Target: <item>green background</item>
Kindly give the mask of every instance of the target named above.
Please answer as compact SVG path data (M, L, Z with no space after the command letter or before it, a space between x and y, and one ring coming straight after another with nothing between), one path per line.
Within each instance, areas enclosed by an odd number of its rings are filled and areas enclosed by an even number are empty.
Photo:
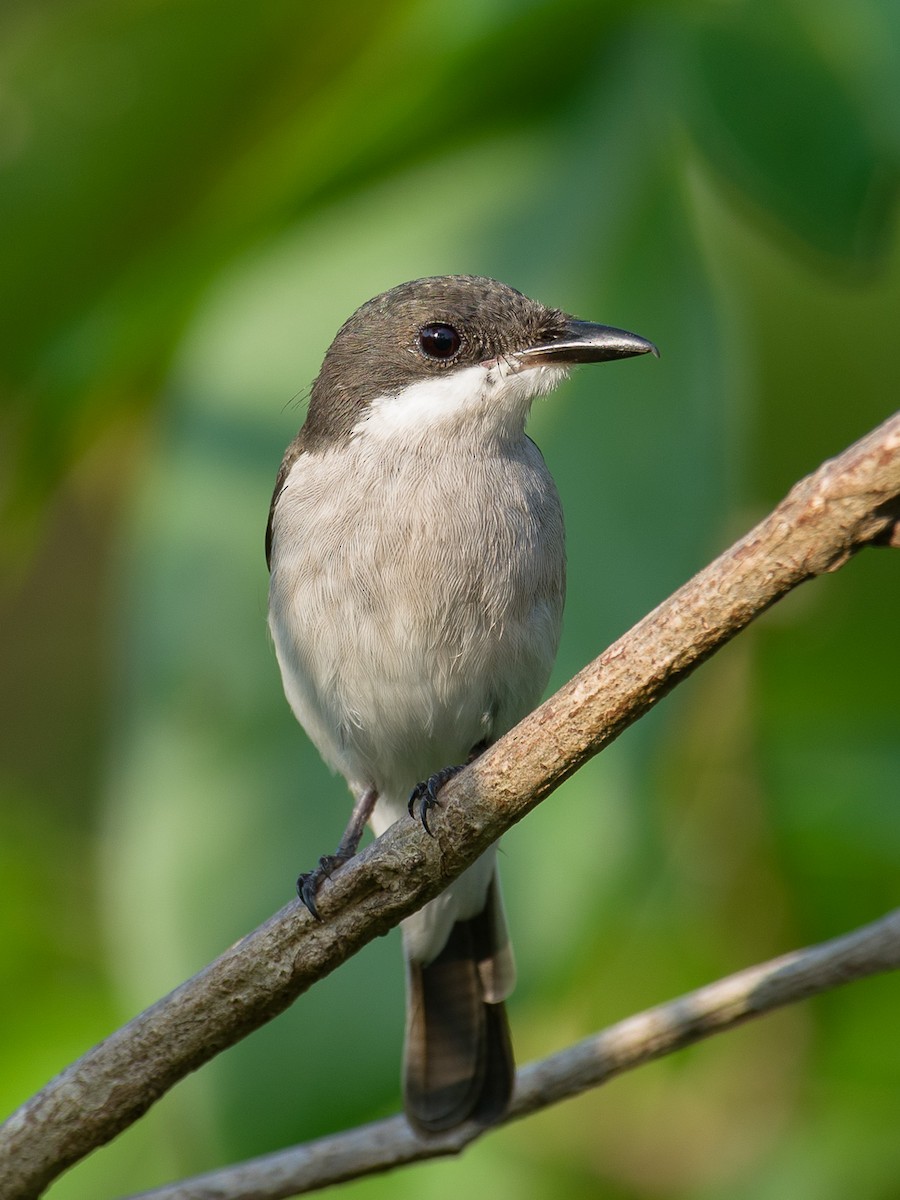
M490 0L323 5L291 0L20 0L0 12L0 482L3 512L0 657L0 1110L7 1113L80 1053L194 971L291 897L294 876L337 842L350 801L292 722L268 640L262 538L273 477L323 353L340 322L367 297L407 278L451 271L493 275L550 304L652 337L663 358L586 369L535 410L530 427L559 483L569 525L570 593L557 685L759 518L800 477L894 411L900 374L897 184L900 161L900 9L895 0L663 3ZM848 930L896 905L900 862L898 560L868 550L837 575L803 587L717 657L505 839L502 866L521 979L510 1008L519 1060L540 1056L621 1017L768 956ZM442 1198L460 1194L691 1200L895 1198L900 1187L900 978L855 984L673 1057L487 1138L463 1157L347 1187L349 1195ZM225 1164L397 1110L403 981L397 937L374 944L274 1022L176 1088L145 1119L50 1188L52 1200L96 1200Z

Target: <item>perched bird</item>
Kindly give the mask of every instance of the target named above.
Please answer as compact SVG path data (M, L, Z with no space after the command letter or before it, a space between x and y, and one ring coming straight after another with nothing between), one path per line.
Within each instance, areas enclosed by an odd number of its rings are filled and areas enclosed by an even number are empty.
M313 385L306 421L284 455L272 498L266 542L271 575L269 621L287 700L325 761L344 776L355 799L351 821L336 852L298 880L300 896L315 916L317 888L331 871L354 854L367 820L377 835L416 807L427 829L441 783L524 717L540 700L557 651L565 592L564 525L558 493L540 452L524 431L532 400L556 387L572 365L657 352L650 342L622 330L580 321L489 278L450 275L407 282L365 303L340 327ZM513 988L515 972L492 848L441 894L401 924L408 974L403 1103L413 1128L425 1134L447 1130L469 1119L488 1125L508 1105L514 1071L504 1000Z

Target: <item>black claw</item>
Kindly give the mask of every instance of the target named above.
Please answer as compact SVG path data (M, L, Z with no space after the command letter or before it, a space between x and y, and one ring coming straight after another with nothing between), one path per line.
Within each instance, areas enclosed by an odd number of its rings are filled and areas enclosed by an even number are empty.
M438 793L445 784L463 769L463 765L456 765L443 768L431 776L425 781L418 783L411 792L408 804L409 815L415 817L415 808L418 803L419 809L418 816L426 833L430 836L434 836L428 824L428 812L439 805Z
M321 918L316 906L315 899L322 878L318 870L306 873L302 873L298 878L296 886L298 897L315 919L321 922Z
M408 812L410 817L415 817L415 805L422 799L426 786L425 784L420 782L411 791L408 802Z
M427 815L429 810L438 804L435 797L426 792L420 800L419 817L424 830L428 836L433 837L434 835L428 824Z
M435 798L429 788L430 780L418 783L411 791L408 803L408 810L410 817L416 818L416 806L419 806L419 818L426 832L432 835L427 823L427 811L435 802Z
M319 889L325 880L330 880L333 872L347 861L352 855L337 854L321 856L314 871L303 873L297 879L297 892L300 899L316 920L321 920L315 901Z

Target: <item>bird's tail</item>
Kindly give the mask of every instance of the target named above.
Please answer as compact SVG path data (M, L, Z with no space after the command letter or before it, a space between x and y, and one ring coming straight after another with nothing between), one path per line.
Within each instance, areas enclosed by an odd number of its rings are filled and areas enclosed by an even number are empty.
M404 1068L404 1103L408 1118L415 1129L425 1134L444 1132L470 1119L487 1126L504 1114L511 1095L515 1070L504 1000L512 989L515 973L496 872L487 890L484 907L474 918L456 921L442 950L428 964L407 960L407 1017Z

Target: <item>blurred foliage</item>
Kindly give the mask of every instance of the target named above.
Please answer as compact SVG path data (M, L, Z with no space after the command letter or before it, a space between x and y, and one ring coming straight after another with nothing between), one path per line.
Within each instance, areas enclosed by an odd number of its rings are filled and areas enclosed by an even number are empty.
M494 0L239 4L232 0L22 0L0 11L0 432L3 503L0 725L0 1109L7 1112L97 1039L193 971L290 897L293 877L338 839L348 800L291 721L266 639L262 530L279 454L302 419L302 397L337 326L365 298L408 277L459 270L490 274L580 315L633 328L660 343L664 358L586 370L534 412L531 428L559 482L570 530L570 593L558 684L725 545L800 477L896 407L899 276L896 224L900 128L900 7L892 0L683 0L606 3ZM610 1021L761 958L845 930L894 906L900 853L898 568L893 554L870 552L782 603L504 840L503 871L521 978L510 1008L520 1060L548 1052ZM884 977L835 993L681 1054L486 1140L461 1159L351 1186L359 1196L603 1196L613 1200L894 1197L900 1164L900 1045L893 1036L900 980ZM393 937L371 947L273 1023L175 1089L143 1121L50 1188L57 1200L115 1196L395 1110L403 1008L399 947Z

